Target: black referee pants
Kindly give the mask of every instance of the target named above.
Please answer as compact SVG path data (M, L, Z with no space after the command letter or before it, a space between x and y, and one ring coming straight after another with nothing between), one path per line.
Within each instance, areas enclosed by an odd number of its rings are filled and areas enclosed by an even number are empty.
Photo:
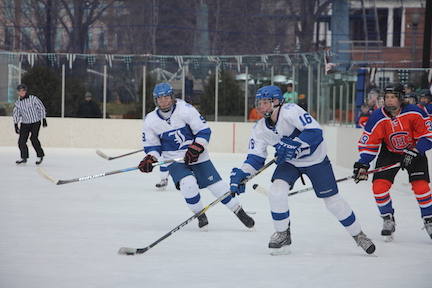
M37 157L44 157L45 155L40 142L38 138L39 132L41 126L41 122L39 121L35 123L27 124L21 123L20 130L20 134L18 142L19 150L20 148L21 158L25 159L29 158L29 153L27 143L30 134L31 134L30 138L32 145L36 151Z

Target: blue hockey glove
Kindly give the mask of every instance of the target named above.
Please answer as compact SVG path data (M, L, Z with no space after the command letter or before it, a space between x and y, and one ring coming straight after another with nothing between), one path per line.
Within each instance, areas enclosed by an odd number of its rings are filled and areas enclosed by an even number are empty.
M285 162L290 160L296 157L296 153L298 149L301 145L301 143L293 140L292 139L287 137L282 137L276 147L276 153L277 157L276 164L278 165Z
M404 169L410 166L415 158L419 155L419 153L413 150L408 149L404 149L403 153L404 151L403 157L400 163L401 165L399 166L403 169Z
M241 182L251 175L247 173L246 173L242 170L238 168L233 168L230 175L230 186L231 196L235 197L236 194L240 194L245 192L245 184L241 184Z

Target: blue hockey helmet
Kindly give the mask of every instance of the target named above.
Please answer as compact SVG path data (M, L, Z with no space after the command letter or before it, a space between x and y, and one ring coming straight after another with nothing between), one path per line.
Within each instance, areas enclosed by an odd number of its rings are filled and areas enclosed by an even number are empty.
M282 105L284 101L282 90L277 86L273 85L269 85L271 86L265 86L261 88L257 91L255 96L256 100L256 102L255 102L258 113L265 118L269 118L272 114L275 108L276 108ZM262 109L259 109L260 105L260 100L265 100L263 99L268 99L272 103L271 108L266 111L262 111ZM278 104L274 105L274 100L276 99L280 100Z
M166 83L161 83L156 85L153 91L153 95L155 104L162 112L167 112L174 106L175 100L174 91L172 87L169 83L165 82ZM169 96L171 97L171 103L168 103L166 107L158 104L158 97Z
M279 99L279 103L283 103L284 100L282 91L278 86L274 85L269 85L271 86L265 86L261 88L257 91L255 96L256 98L256 100L267 99Z

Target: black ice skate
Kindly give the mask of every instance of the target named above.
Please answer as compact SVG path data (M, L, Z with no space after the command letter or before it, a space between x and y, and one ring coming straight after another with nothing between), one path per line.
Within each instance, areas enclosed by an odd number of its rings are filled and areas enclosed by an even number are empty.
M384 238L385 243L386 242L389 242L393 240L393 233L395 232L395 228L396 224L395 223L395 219L393 215L389 213L381 216L383 219L383 228L381 232L381 234Z
M23 164L27 162L27 159L20 159L22 160L18 160L17 159L16 164Z
M204 212L203 214L202 214L197 217L198 221L198 227L207 230L208 220Z
M288 228L286 231L280 232L276 232L272 235L270 240L269 245L270 254L274 256L279 255L285 255L290 253L291 236L290 233L290 224Z
M425 228L431 239L432 239L432 216L427 217L423 218L424 222L424 230Z
M157 188L161 190L165 189L165 188L168 184L168 180L167 178L165 179L161 179L161 181L155 185L156 187Z
M39 158L35 163L36 165L40 165L42 163L43 159L43 157L39 157Z
M376 248L373 242L362 232L360 232L357 236L353 236L353 237L357 244L359 246L368 254L372 254L375 250Z
M249 228L253 228L255 224L254 220L243 210L241 206L240 205L238 209L234 211L235 214L244 225Z

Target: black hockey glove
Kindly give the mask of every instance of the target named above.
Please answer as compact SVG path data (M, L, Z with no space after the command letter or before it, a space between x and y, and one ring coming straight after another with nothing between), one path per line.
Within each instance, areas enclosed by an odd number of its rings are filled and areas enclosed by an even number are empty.
M355 162L354 167L353 173L354 175L354 181L357 185L358 182L365 180L364 181L368 179L368 175L366 174L361 174L368 171L369 167L368 165L359 162Z
M419 153L413 150L408 149L404 149L404 153L402 159L400 163L400 167L403 169L408 168L412 163L415 157L416 158L419 154Z
M47 123L46 119L44 119L42 120L43 126L43 127L47 127Z
M18 124L14 124L15 128L15 130L16 134L20 134L20 130L18 126Z
M152 172L153 168L153 163L156 163L157 161L157 160L154 156L150 155L147 155L140 163L138 167L141 172L146 173Z
M200 144L195 142L195 143L192 144L188 146L188 150L186 151L184 159L185 163L185 164L189 165L190 163L197 162L200 154L203 153L204 149L204 147Z

